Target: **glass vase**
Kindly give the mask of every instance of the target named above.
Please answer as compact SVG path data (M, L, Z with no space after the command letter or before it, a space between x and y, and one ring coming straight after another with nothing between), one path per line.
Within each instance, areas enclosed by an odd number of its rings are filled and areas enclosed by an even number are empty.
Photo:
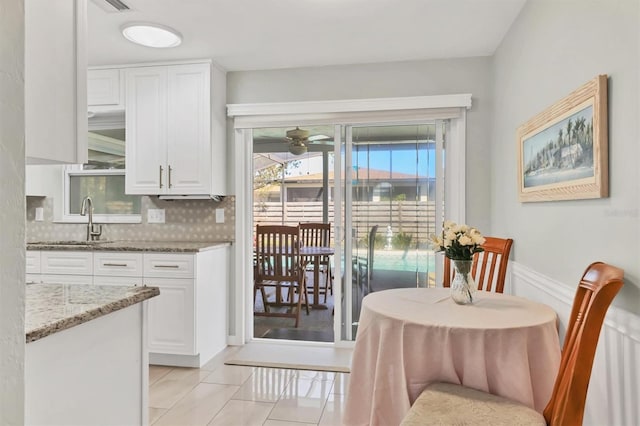
M455 274L450 287L451 298L458 304L464 305L473 303L474 297L475 297L476 285L474 280L471 274L472 260L453 260L454 270L455 268Z

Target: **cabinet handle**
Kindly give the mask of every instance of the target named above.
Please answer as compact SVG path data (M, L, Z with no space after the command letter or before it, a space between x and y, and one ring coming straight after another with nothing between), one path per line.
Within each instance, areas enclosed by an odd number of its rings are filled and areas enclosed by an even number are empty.
M177 269L180 267L177 265L154 265L155 268L168 268Z
M104 266L120 267L124 267L129 266L125 263L104 263Z
M172 187L171 178L172 168L169 164L168 169L168 188L171 189Z
M163 168L160 164L159 169L159 188L163 188L162 178L163 174Z

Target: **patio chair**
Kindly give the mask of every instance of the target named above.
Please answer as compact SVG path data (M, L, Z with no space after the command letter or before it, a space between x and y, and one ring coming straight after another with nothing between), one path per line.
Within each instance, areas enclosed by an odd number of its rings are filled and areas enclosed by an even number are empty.
M255 277L254 283L256 292L260 291L263 301L264 311L259 311L254 307L254 316L260 316L294 318L296 329L299 324L303 300L305 304L307 314L309 314L307 295L305 290L304 265L299 253L300 248L299 227L283 226L258 226L256 232L256 246ZM273 302L268 297L265 288L275 288ZM284 289L288 290L286 300L283 300L282 293ZM284 313L280 308L286 308Z
M528 425L577 426L582 424L587 392L597 344L605 315L613 299L623 285L623 270L601 262L595 262L588 266L581 279L576 292L568 324L559 368L551 397L542 415L529 407L511 400L457 384L445 383L437 383L429 385L416 400L409 412L402 421L401 426L453 424L480 425Z
M361 288L363 294L367 294L371 292L371 280L373 276L373 268L375 244L375 239L379 225L375 225L371 227L368 238L367 257L357 257L353 259L353 277Z
M513 240L493 237L485 237L486 240L482 247L485 251L474 254L471 272L479 290L493 291L492 289L497 293L503 293L509 256ZM454 269L450 260L445 255L444 262L444 274L443 287L450 287L454 274Z
M299 223L301 244L306 247L330 247L331 229L331 225L327 223L312 223ZM303 261L305 262L307 271L312 271L317 267L322 275L325 277L324 282L324 286L320 288L320 283L315 283L307 289L313 292L313 286L319 286L319 294L324 294L324 304L327 300L327 292L333 293L333 278L331 269L330 256L323 256L321 257L303 257Z

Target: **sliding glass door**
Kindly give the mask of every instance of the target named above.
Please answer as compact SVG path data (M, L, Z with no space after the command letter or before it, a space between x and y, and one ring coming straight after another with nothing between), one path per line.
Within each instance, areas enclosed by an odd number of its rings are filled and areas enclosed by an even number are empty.
M355 339L363 296L369 293L393 288L434 286L437 280L435 256L429 245L428 238L441 225L444 203L444 145L446 121L438 120L421 124L345 126L344 141L339 148L341 174L345 178L337 189L343 194L343 234L341 263L344 279L342 303L341 319L341 333L343 341Z

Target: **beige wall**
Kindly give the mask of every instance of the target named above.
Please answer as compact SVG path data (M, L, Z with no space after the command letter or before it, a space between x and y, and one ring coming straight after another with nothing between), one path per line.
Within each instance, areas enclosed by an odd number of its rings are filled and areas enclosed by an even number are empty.
M625 269L626 283L615 303L635 313L640 312L640 205L639 201L640 177L638 172L639 144L639 35L640 22L638 0L529 0L494 56L493 73L494 100L491 165L491 228L494 233L514 237L513 256L514 260L545 275L574 287L587 265L599 259ZM609 143L610 197L602 199L535 203L519 203L517 197L516 129L519 125L598 74L609 74Z
M24 217L25 207L24 184L25 155L24 136L24 0L3 0L0 9L0 198L1 202L0 215L0 425L19 425L24 423L24 367L25 333L24 323L25 291L24 279L25 271L25 255L24 242L25 230Z
M467 222L488 233L490 225L490 189L489 185L490 167L490 128L492 104L491 76L490 78L491 58L487 57L458 59L403 62L304 68L261 71L231 72L227 74L227 103L250 103L308 101L438 95L471 93L473 104L467 115ZM233 132L228 132L229 138L233 138Z

